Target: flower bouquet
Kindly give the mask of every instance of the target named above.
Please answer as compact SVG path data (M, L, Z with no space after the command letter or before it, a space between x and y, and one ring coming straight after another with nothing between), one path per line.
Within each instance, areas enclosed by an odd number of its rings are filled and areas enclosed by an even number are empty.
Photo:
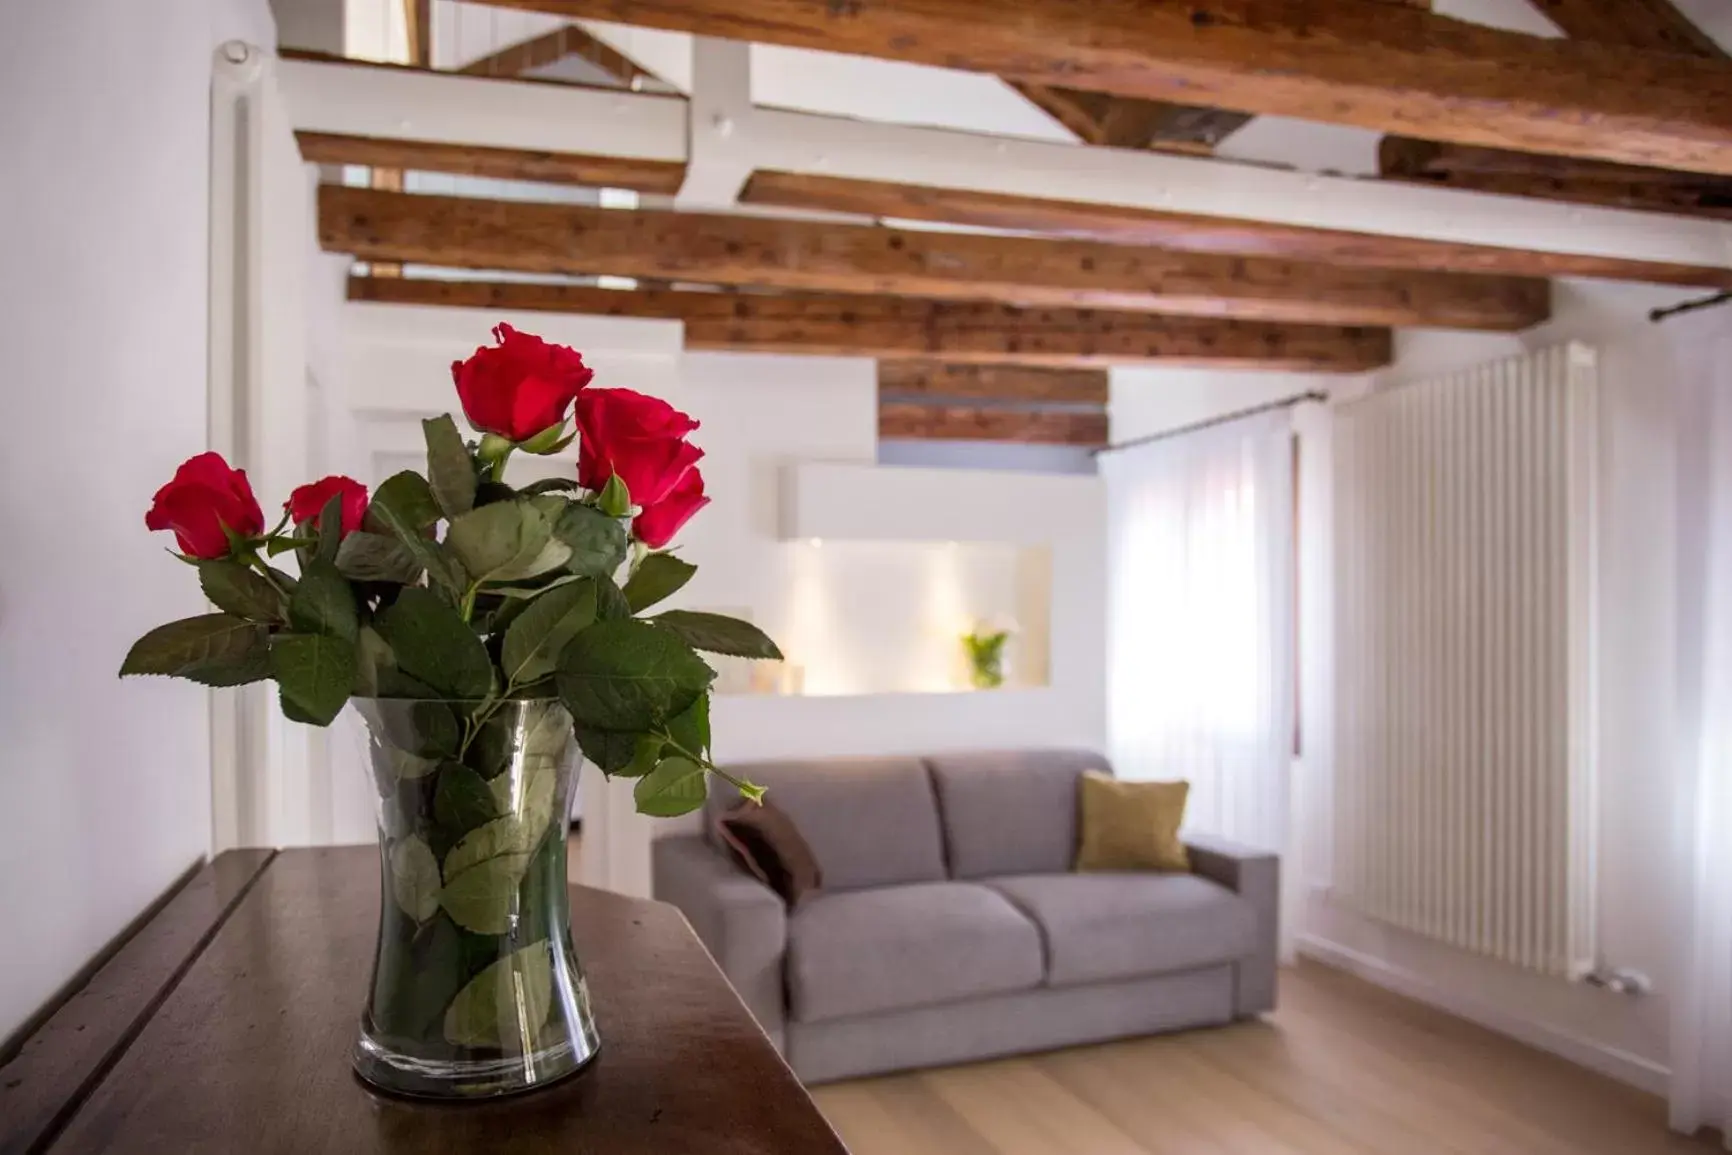
M709 708L713 672L700 653L779 659L777 646L752 624L719 615L657 608L691 579L696 567L664 549L707 502L691 418L658 399L620 388L595 388L579 353L500 324L493 345L452 366L458 397L477 438L467 441L449 415L424 421L427 473L399 472L370 492L350 477L329 477L294 490L270 531L245 475L212 452L189 459L157 494L145 525L172 532L216 611L154 628L130 649L120 673L176 676L217 687L273 680L286 717L324 727L352 700L366 725L385 886L378 951L355 1063L363 1077L391 1091L443 1097L485 1096L538 1086L580 1068L599 1046L568 932L565 822L579 750L606 774L633 778L637 809L652 816L682 815L703 805L710 775L725 777L750 799L763 791L731 778L711 762ZM513 453L554 454L578 441L577 476L512 487L504 475Z

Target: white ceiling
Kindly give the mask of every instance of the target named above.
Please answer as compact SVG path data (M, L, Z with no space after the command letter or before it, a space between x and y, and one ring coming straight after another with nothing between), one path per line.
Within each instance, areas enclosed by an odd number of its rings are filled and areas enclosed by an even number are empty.
M809 50L753 45L753 99L757 104L870 120L1057 141L1074 141L1073 135L993 76ZM1378 133L1367 130L1264 115L1229 137L1217 150L1223 157L1319 172L1375 174ZM455 0L434 0L435 67L451 68L561 26L560 17ZM690 35L593 21L582 21L584 27L680 91L689 91L691 72ZM1434 0L1434 11L1455 18L1540 36L1561 34L1528 0ZM1732 4L1726 0L1674 0L1698 25L1732 51ZM549 70L549 76L593 80L580 63Z

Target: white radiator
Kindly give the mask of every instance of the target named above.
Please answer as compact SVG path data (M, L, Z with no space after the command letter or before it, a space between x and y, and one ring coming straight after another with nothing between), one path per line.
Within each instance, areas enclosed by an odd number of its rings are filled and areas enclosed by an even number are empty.
M1334 438L1335 633L1334 900L1379 921L1539 972L1576 977L1592 968L1595 954L1594 840L1597 823L1593 766L1596 382L1593 350L1572 344L1380 393L1337 408Z

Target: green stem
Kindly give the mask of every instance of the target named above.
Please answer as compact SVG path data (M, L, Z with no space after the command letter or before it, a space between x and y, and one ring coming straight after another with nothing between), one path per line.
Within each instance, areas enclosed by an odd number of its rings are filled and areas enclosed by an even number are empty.
M458 761L462 760L471 744L482 728L503 703L504 699L489 695L471 717L465 720L465 731L458 750ZM511 692L508 686L507 693Z
M662 740L667 748L734 786L745 797L755 801L761 801L765 789L745 780L740 779L728 773L703 756L687 749L664 731L651 734L654 738Z
M266 561L260 557L256 549L248 551L247 563L257 570L280 596L286 600L290 597L289 591L282 586Z

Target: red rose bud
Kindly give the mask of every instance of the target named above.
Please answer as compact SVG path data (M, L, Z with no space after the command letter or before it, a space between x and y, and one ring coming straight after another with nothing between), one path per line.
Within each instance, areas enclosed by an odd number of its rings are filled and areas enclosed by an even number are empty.
M361 483L345 476L334 475L294 489L284 507L296 524L316 520L333 497L341 497L341 533L347 535L360 527L368 506L368 490Z
M693 468L704 452L684 439L699 426L695 420L661 400L626 389L590 389L577 398L575 411L580 440L579 481L584 488L599 492L616 473L627 488L634 503L645 509L662 501Z
M200 559L222 558L230 553L229 533L247 539L264 533L263 515L244 471L232 469L219 453L209 452L190 458L177 471L173 479L156 493L151 507L144 520L149 530L173 530L183 554Z
M656 503L643 509L633 522L633 532L638 539L651 548L658 549L666 545L695 514L711 501L704 494L703 482L700 472L695 468L688 471L674 489Z
M572 401L593 377L593 371L584 365L581 355L568 347L551 344L536 336L520 332L503 323L493 329L496 347L479 347L468 360L452 363L453 377L465 415L477 431L494 434L514 442L527 442L547 429L563 424Z

